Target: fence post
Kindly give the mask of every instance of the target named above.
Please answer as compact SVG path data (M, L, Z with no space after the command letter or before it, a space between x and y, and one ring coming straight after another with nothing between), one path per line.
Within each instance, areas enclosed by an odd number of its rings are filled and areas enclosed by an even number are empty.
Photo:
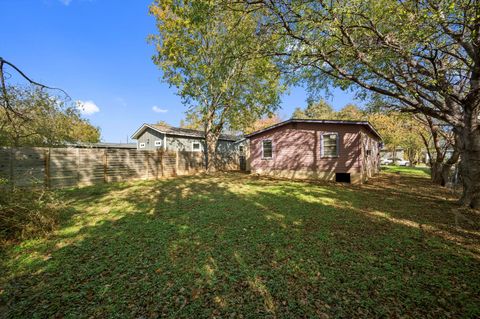
M155 175L156 173L155 179L158 180L158 176L159 164L159 150L157 147L156 151L155 166Z
M149 178L149 160L151 153L150 155L150 151L146 151L145 154L145 159L144 157L145 165L145 170L146 168L145 175L145 179L148 180Z
M107 167L108 163L107 158L107 150L105 147L103 157L103 177L104 183L107 183Z
M179 175L178 174L179 157L179 152L177 149L175 155L176 153L175 161L176 159L175 166L175 176Z
M50 148L47 148L45 151L44 157L45 163L45 184L46 188L50 188Z
M162 150L160 153L160 163L161 173L162 179L165 175L164 158L165 156L165 150Z
M80 182L80 150L78 147L76 150L76 161L77 177L77 182L76 184L77 186Z

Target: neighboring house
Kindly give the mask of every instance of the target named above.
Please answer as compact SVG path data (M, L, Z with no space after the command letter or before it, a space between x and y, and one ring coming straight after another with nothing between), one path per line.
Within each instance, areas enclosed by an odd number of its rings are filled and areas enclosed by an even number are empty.
M206 147L205 140L205 135L203 131L197 130L173 127L151 124L144 124L132 135L132 139L137 139L137 149L142 150L154 150L158 149L166 151L204 152ZM237 170L239 166L243 168L246 161L245 157L246 139L232 135L222 134L218 140L217 149L218 156L216 160L219 160L218 167L236 167Z
M384 148L380 150L380 153L381 159L392 159L394 158L394 154L393 150L391 150L387 149L384 145ZM401 159L405 159L404 155L405 155L404 149L402 148L396 148L395 153L395 158Z
M174 151L184 151L203 152L205 149L205 136L203 131L197 130L173 127L151 124L144 124L132 135L132 139L137 139L137 149L142 150L153 150L158 149ZM230 135L221 134L218 143L218 149L220 152L225 151L231 151L235 146L235 142L240 138Z
M249 165L252 173L293 178L306 178L332 180L341 182L362 183L379 171L379 164L381 138L375 128L367 121L313 120L291 119L245 136L250 140L250 151Z

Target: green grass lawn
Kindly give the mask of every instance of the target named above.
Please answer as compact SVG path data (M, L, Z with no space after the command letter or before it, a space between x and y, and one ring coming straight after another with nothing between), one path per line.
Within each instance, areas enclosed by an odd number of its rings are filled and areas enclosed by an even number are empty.
M480 218L478 212L460 209L448 191L431 185L426 174L409 169L389 168L364 186L271 180L237 173L174 178L166 180L111 184L61 191L69 208L61 227L48 237L24 242L7 248L2 257L0 288L0 317L15 318L151 318L163 317L274 318L394 317L471 318L480 317Z
M424 177L429 177L430 175L430 168L426 167L413 167L399 166L395 166L389 165L391 166L382 166L381 169L386 172L400 174L404 175L408 175Z

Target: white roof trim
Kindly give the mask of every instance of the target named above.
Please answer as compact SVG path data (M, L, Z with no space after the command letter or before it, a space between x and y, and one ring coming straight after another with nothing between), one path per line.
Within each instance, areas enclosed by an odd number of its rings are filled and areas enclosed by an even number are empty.
M140 134L147 128L153 129L154 130L160 133L164 134L166 133L162 131L157 128L154 127L145 123L138 129L137 129L131 137L133 139L137 139Z

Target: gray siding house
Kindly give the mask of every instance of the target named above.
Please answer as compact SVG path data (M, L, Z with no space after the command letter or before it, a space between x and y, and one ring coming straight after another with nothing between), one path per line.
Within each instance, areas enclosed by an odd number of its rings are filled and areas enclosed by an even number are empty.
M203 152L205 149L205 141L204 132L197 130L173 127L169 127L161 125L149 124L144 124L132 135L132 139L137 139L137 149L142 150L154 150L159 149L167 151L184 151ZM224 154L238 153L239 145L237 142L240 138L230 135L221 134L218 143L218 152Z

